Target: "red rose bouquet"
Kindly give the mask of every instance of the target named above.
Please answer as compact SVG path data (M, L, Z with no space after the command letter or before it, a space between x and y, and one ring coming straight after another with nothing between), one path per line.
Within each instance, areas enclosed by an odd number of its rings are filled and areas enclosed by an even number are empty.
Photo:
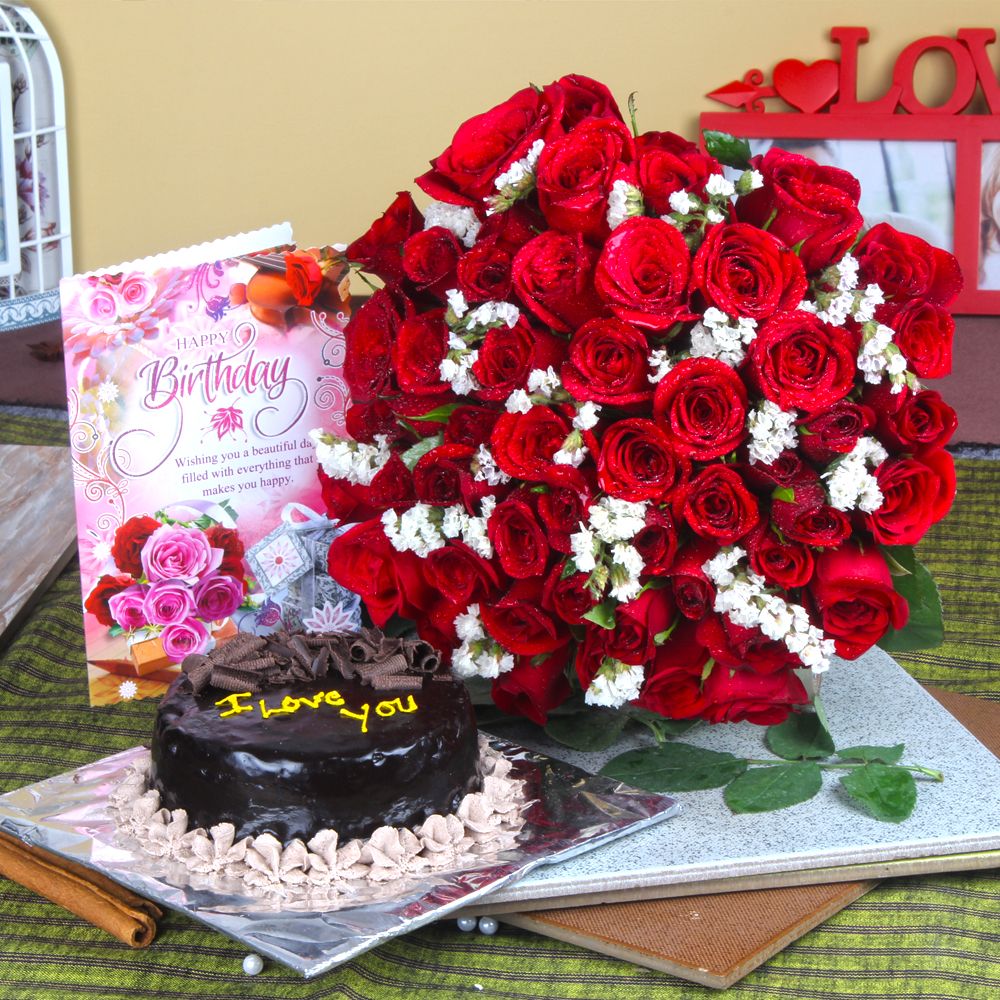
M587 703L678 719L779 723L809 699L797 670L826 671L834 654L852 660L878 641L904 648L909 598L920 597L920 637L933 636L927 575L907 550L950 508L955 488L952 459L943 449L955 427L955 412L917 380L948 371L953 327L947 308L962 284L953 256L884 224L865 231L853 175L777 149L750 160L746 143L710 134L703 149L673 134L630 129L606 86L571 75L540 89L532 87L465 123L417 184L433 201L421 212L406 192L345 252L351 264L383 282L346 328L350 441L315 432L328 513L354 525L330 546L329 573L359 595L378 626L396 615L412 620L422 637L447 651L457 676L490 678L496 705L541 723L578 689Z

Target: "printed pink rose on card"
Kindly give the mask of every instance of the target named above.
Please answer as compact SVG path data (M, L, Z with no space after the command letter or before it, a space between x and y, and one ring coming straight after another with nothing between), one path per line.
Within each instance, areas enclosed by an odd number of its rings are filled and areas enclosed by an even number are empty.
M285 226L62 281L61 293L88 666L92 704L161 694L187 654L202 653L242 630L266 632L285 622L326 615L356 621L358 599L345 592L332 592L330 580L316 580L315 544L336 530L323 511L309 431L318 426L343 428L348 395L343 375L344 329L349 311L346 264L335 250L270 250L291 240Z

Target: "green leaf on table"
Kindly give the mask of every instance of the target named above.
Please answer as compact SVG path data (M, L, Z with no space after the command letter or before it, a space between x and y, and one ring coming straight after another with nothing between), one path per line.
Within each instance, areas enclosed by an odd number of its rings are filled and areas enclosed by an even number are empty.
M620 735L628 720L628 715L624 712L589 707L585 712L570 716L563 716L550 719L545 728L546 735L560 743L573 749L584 752L595 752L604 750L613 745Z
M909 603L909 618L903 629L898 630L890 629L877 644L888 652L902 652L935 647L941 644L944 634L943 619L940 596L936 585L930 573L916 558L911 547L906 546L883 547L883 553L906 571L906 575L894 575L892 579L894 588Z
M890 822L901 822L911 815L915 806L917 794L916 784L912 773L904 768L878 763L868 763L849 772L840 779L842 786L852 798L863 805L877 819Z
M439 433L423 439L419 441L402 453L401 458L408 469L412 471L419 460L421 458L430 451L443 443L443 435Z
M682 792L722 787L746 770L746 761L728 753L712 751L681 743L666 743L655 746L629 751L609 761L601 770L601 774L649 791L660 792Z
M811 761L803 761L749 769L730 783L724 791L724 799L733 813L752 813L770 811L789 807L811 799L819 792L822 786L822 775L819 765Z
M836 750L836 756L844 760L856 760L866 762L876 762L889 765L897 763L902 758L905 748L905 744L897 744L892 747L861 745Z
M746 139L737 138L725 132L710 130L703 130L703 136L704 144L707 152L722 163L735 168L746 169L749 165L751 150L749 144Z
M785 722L768 727L765 739L766 746L778 756L787 760L820 759L830 756L834 751L834 742L818 714L809 712L790 714Z
M586 620L590 621L602 628L609 630L614 629L616 624L615 611L617 603L609 600L597 605L588 612L582 616Z

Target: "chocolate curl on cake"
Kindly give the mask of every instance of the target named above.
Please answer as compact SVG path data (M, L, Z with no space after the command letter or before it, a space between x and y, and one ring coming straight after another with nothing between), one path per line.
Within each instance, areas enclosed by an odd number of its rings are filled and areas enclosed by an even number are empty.
M206 655L191 655L184 660L182 668L197 695L210 686L230 692L258 692L266 688L288 686L338 674L345 679L355 678L379 691L418 690L427 676L446 681L451 676L440 672L441 656L431 645L423 640L389 637L376 628L365 628L358 633L294 634L281 630L266 638L242 632Z

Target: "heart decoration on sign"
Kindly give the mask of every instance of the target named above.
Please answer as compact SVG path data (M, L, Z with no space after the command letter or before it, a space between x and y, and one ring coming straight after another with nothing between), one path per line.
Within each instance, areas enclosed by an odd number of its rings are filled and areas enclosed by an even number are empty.
M833 60L823 59L807 64L797 59L786 59L775 65L772 80L775 91L786 103L807 114L818 112L836 96L839 88L839 63Z

